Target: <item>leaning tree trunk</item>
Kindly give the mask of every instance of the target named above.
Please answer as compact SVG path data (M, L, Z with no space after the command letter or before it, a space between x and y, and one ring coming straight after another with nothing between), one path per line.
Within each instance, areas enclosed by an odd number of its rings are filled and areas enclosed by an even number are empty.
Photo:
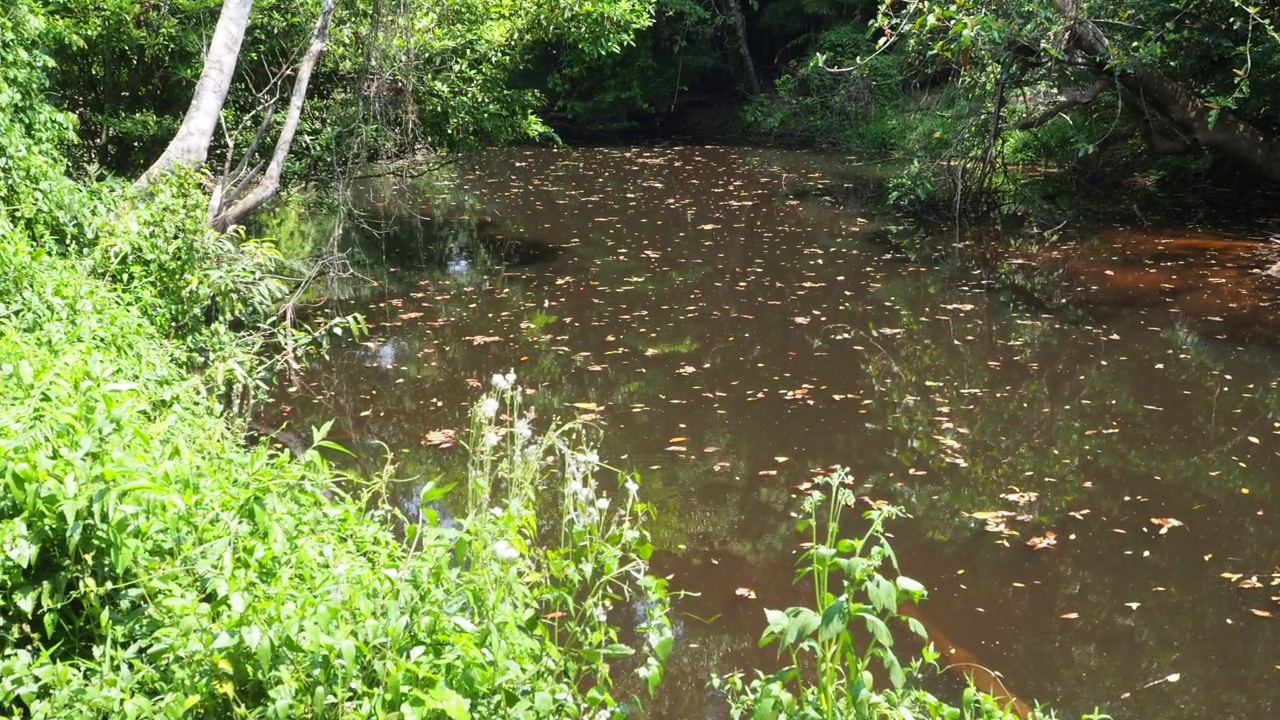
M214 194L214 203L211 209L211 225L220 232L240 223L250 214L276 195L280 191L283 167L296 133L307 94L310 76L326 44L336 0L323 0L318 20L313 32L310 45L298 68L285 120L270 160L264 173L258 178L256 169L243 178L224 178ZM250 183L254 184L247 194L239 195Z
M249 21L253 0L224 0L200 77L197 83L192 101L180 127L162 154L137 182L137 186L144 187L161 175L177 167L197 168L204 164L235 70L241 46Z
M760 95L761 87L748 46L745 18L741 6L741 0L727 0L727 12L730 23L733 28L739 51L742 57L744 78L747 84L747 88L752 95Z
M1127 71L1111 71L1106 68L1113 58L1105 34L1092 22L1084 17L1081 0L1054 0L1055 8L1070 24L1063 46L1084 56L1091 62L1095 76L1110 76L1141 103L1143 109L1154 113L1170 123L1181 135L1176 138L1160 138L1160 144L1167 148L1172 144L1188 151L1200 146L1220 153L1265 177L1280 180L1280 138L1267 134L1227 112L1220 110L1215 118L1205 100L1158 72L1137 66Z

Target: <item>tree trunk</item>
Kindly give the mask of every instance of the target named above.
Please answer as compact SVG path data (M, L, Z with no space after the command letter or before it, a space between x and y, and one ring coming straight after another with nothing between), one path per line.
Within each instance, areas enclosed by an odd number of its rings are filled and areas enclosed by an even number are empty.
M745 19L741 6L741 0L727 0L727 12L730 23L733 28L743 63L744 78L747 84L747 88L752 95L760 95L761 87L748 46Z
M1145 107L1167 120L1182 133L1187 141L1223 154L1265 177L1280 180L1280 139L1265 133L1225 111L1219 111L1216 117L1203 99L1160 73L1136 65L1127 71L1111 71L1106 69L1112 57L1107 39L1096 25L1082 16L1082 7L1079 0L1054 0L1055 8L1071 23L1063 46L1085 56L1092 62L1095 76L1114 76L1115 81L1141 101Z
M160 157L137 181L137 187L145 187L158 177L177 167L197 168L204 164L235 70L240 49L249 21L253 0L224 0L201 74L196 86L192 101L179 129Z
M310 76L326 44L336 0L323 0L318 20L312 35L311 43L298 68L285 121L271 158L263 175L246 195L236 198L241 189L251 182L256 170L244 179L238 180L230 191L225 187L235 179L226 177L215 194L219 207L214 209L211 225L217 230L222 231L242 222L244 218L263 205L279 192L282 170L296 133L307 94Z

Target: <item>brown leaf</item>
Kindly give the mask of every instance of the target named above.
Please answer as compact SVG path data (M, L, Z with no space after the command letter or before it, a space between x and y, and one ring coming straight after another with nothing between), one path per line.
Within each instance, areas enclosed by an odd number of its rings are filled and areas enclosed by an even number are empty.
M1184 526L1184 523L1174 518L1151 518L1151 522L1159 526L1160 527L1159 534L1166 534L1171 527L1177 527Z
M1054 547L1057 543L1056 538L1056 532L1048 531L1042 536L1031 537L1025 544L1035 550L1040 550Z
M427 432L421 442L422 445L436 447L440 449L446 449L453 446L456 442L456 434L454 430L450 429L440 429Z

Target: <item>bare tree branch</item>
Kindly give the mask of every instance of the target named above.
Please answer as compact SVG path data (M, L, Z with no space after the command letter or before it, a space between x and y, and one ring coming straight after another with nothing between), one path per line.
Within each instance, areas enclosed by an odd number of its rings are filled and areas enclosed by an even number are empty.
M314 28L310 45L298 68L285 121L270 161L262 177L248 194L217 214L211 225L218 230L223 230L241 223L245 217L261 206L278 193L284 164L296 133L307 94L310 76L326 44L336 0L322 0L320 15Z
M1067 110L1076 107L1092 103L1100 93L1114 84L1114 80L1109 77L1099 78L1092 86L1085 88L1071 88L1060 90L1061 100L1035 116L1019 122L1015 127L1019 130L1028 130L1041 126Z

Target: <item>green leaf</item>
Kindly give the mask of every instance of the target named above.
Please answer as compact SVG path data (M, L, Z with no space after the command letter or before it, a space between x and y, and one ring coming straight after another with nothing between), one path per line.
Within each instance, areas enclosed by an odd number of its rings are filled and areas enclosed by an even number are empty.
M654 653L658 660L665 662L669 656L674 645L674 637L670 633L666 633L653 645Z
M919 637L924 638L928 637L927 631L923 624L915 617L907 616L906 621L909 628L913 633Z
M821 641L827 641L847 631L847 625L850 615L850 609L847 600L842 597L827 606L822 615L818 636Z
M872 634L876 641L886 648L890 648L894 645L892 635L888 627L882 619L875 615L868 613L863 613L862 616L866 623L868 629Z
M803 607L796 607L787 610L789 617L783 641L784 645L791 646L799 639L807 638L817 630L821 623L821 619L817 613L811 609Z
M635 653L634 649L627 645L619 643L614 643L600 650L602 657L607 658L620 658L629 657Z
M468 700L460 694L440 683L427 696L427 710L434 710L443 712L451 720L470 720L471 716Z

